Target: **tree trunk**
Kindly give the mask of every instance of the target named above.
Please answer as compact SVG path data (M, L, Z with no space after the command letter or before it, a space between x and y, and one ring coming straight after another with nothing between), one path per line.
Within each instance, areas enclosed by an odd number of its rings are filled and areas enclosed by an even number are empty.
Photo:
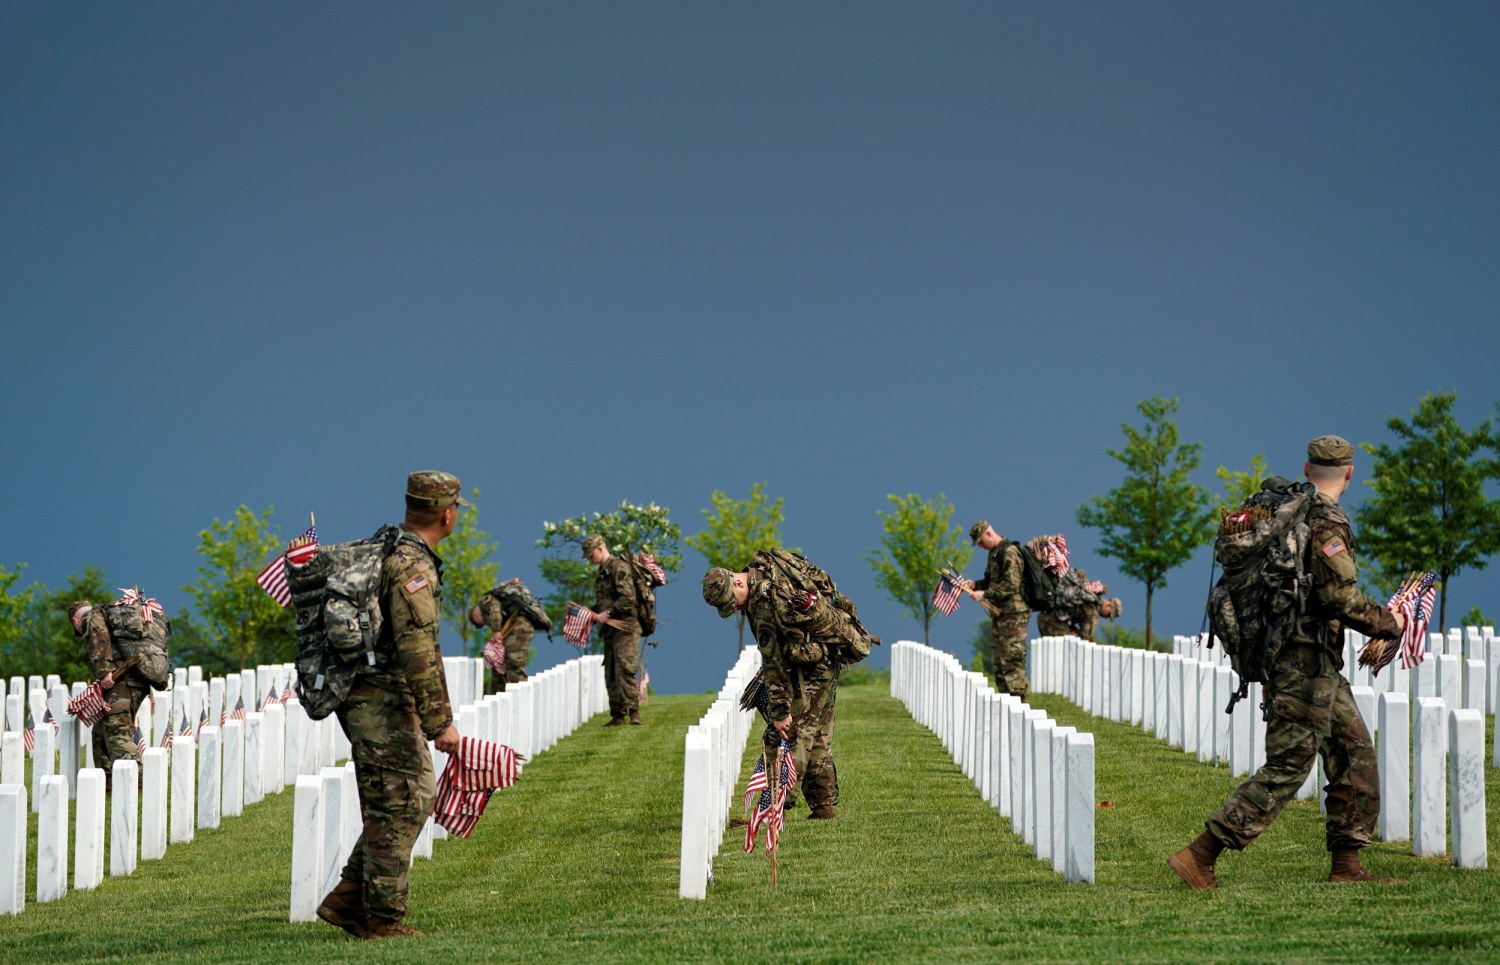
M924 625L924 645L930 646L930 625L932 617L931 612L924 612L923 627Z
M1153 649L1152 618L1152 605L1154 590L1154 582L1147 581L1146 586L1145 631L1145 644L1148 651Z

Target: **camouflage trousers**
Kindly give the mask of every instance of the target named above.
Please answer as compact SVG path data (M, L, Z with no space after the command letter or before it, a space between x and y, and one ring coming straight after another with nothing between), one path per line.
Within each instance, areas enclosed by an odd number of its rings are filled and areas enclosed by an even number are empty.
M1024 700L1028 692L1026 672L1026 641L1030 615L1029 610L1013 614L1003 614L991 619L991 658L997 692L1013 694Z
M1319 646L1292 646L1275 660L1267 687L1271 709L1266 734L1266 761L1256 774L1239 786L1221 809L1206 822L1207 830L1228 847L1241 850L1265 831L1306 780L1316 758L1321 756L1326 778L1326 847L1331 851L1363 848L1370 843L1380 808L1378 764L1374 745L1353 699L1349 683L1338 673L1331 657Z
M810 687L806 688L802 698L794 700L791 708L793 735L788 741L799 777L797 787L788 795L787 806L796 805L798 790L805 796L810 808L838 805L839 787L831 743L835 719L836 681L829 681L826 686L815 691ZM763 735L763 747L768 763L779 748L780 735L774 726L768 726Z
M361 884L366 912L372 917L398 921L406 914L409 870L413 845L435 802L436 790L433 767L411 692L377 686L366 679L358 679L337 714L350 743L355 767L363 829L342 872L343 879Z
M640 634L638 630L603 627L600 632L604 648L604 671L611 717L624 717L639 710Z
M1043 611L1037 613L1038 636L1075 636L1083 640L1093 641L1098 618L1097 609L1080 608L1073 610Z
M104 696L109 708L104 717L92 727L91 741L95 766L104 770L107 783L111 778L113 761L123 760L141 761L136 738L136 715L148 692L147 685L134 677L133 672L126 679L118 681Z
M526 668L529 658L530 645L534 636L534 629L529 625L523 624L511 630L504 638L506 671L503 676L492 669L490 673L492 693L505 693L508 683L518 683L528 679Z

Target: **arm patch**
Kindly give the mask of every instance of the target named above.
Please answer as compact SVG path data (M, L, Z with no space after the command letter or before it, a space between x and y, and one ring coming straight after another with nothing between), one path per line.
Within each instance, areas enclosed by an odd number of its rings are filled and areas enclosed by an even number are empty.
M412 595L429 586L429 583L424 574L419 573L402 585L408 595Z
M1342 539L1335 537L1322 547L1322 551L1326 557L1332 557L1346 550L1346 547Z

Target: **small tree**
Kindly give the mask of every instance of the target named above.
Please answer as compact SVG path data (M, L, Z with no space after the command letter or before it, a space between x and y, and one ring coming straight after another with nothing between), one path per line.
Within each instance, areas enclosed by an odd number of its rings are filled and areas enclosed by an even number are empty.
M887 495L895 510L889 513L876 512L882 521L882 548L865 556L874 571L877 585L924 627L924 643L930 643L930 625L935 610L932 599L940 568L950 566L960 571L971 557L973 550L960 526L950 524L954 507L941 495L930 503L914 493L903 497Z
M1261 483L1270 475L1263 454L1256 454L1251 460L1249 471L1243 473L1220 465L1215 474L1224 483L1225 491L1224 498L1220 505L1221 510L1238 508L1248 498L1260 490Z
M258 574L286 547L271 525L271 507L258 516L242 504L229 522L216 520L201 533L198 551L205 561L198 569L198 582L182 588L193 600L211 638L227 649L233 663L243 669L252 658L284 662L295 653L295 619L290 607L284 609L255 581Z
M25 675L41 672L52 672L37 669L37 648L27 639L29 627L28 615L32 612L41 586L34 584L19 591L15 589L22 577L26 564L21 563L11 567L0 563L0 656L7 673Z
M1375 562L1375 584L1389 591L1413 570L1434 570L1441 585L1438 627L1445 627L1448 582L1466 569L1483 570L1488 556L1500 549L1500 503L1487 497L1485 484L1500 478L1500 443L1489 418L1471 431L1463 429L1452 414L1456 392L1424 395L1408 423L1393 415L1385 425L1400 440L1398 446L1362 444L1361 448L1373 457L1370 484L1375 493L1355 511L1360 545Z
M1169 417L1178 410L1177 400L1154 397L1136 404L1145 421L1143 427L1121 426L1127 440L1124 450L1107 449L1108 454L1124 465L1126 473L1121 485L1102 497L1094 497L1076 511L1079 524L1101 530L1101 554L1119 559L1122 573L1145 584L1146 645L1150 648L1152 637L1152 608L1155 589L1167 587L1166 573L1188 561L1195 549L1212 540L1210 498L1206 490L1187 478L1200 465L1200 443L1181 443L1176 424Z
M743 572L756 552L781 546L780 525L784 518L784 500L779 497L773 501L768 499L764 483L753 483L748 499L736 500L717 490L711 493L712 510L701 510L705 520L705 530L686 538L685 542L704 556L712 567L721 567L736 572ZM739 649L743 649L744 613L740 612L738 621Z
M437 552L444 561L442 598L440 609L443 619L465 644L465 652L471 656L476 655L482 647L488 631L483 628L474 628L467 616L480 595L496 585L501 565L491 559L497 548L490 535L477 525L480 490L474 487L467 507L461 507L454 531L440 543Z
M83 571L70 574L61 588L49 591L38 583L31 588L31 601L26 613L23 637L35 655L37 669L25 672L57 673L66 681L88 681L94 679L87 661L86 645L75 632L67 615L67 608L73 601L86 601L98 605L114 599L118 592L105 581L103 570L93 566L86 566Z

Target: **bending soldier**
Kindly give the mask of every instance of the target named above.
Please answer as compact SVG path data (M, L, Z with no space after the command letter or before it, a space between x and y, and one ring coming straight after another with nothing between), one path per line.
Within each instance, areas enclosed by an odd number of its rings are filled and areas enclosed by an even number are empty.
M102 609L86 601L76 601L69 606L68 614L76 635L85 640L87 661L94 678L99 682L108 709L102 720L92 728L92 746L95 766L104 769L107 793L111 788L113 762L122 759L140 761L140 751L135 737L136 716L143 701L149 694L149 685L134 667L117 678L114 671L125 659L116 653L113 638Z
M527 680L526 669L535 628L532 610L545 615L520 579L515 577L485 593L471 610L470 619L475 626L486 626L491 632L491 639L503 632L502 642L505 653L505 672L491 668L490 676L494 693L505 692L508 683L518 683ZM511 627L505 629L507 621Z

